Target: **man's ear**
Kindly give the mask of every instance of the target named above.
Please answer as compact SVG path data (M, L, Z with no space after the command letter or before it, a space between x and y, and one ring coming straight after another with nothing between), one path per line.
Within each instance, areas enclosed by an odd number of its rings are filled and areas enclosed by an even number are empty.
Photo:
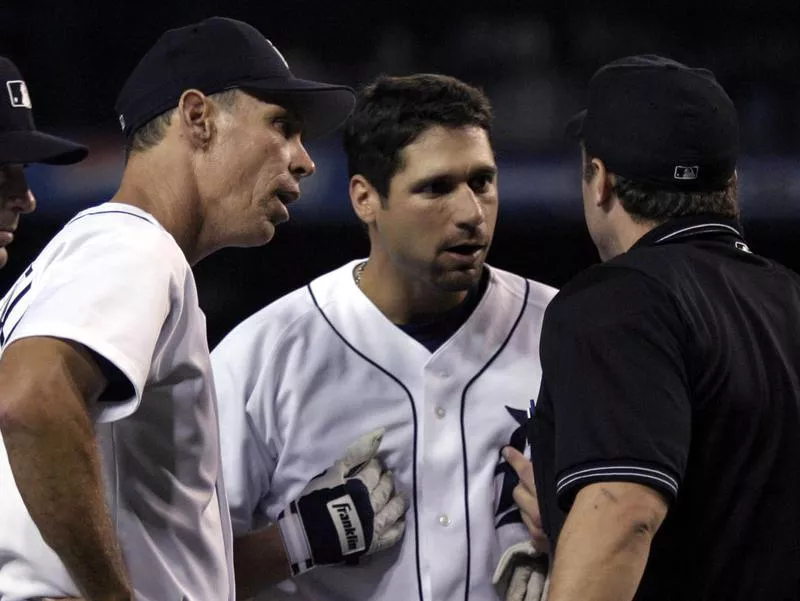
M213 108L213 102L203 93L195 89L190 89L183 92L178 104L177 111L181 133L188 139L193 146L199 149L207 149L214 133Z
M381 210L382 205L380 195L373 185L362 175L356 174L350 179L349 186L349 192L351 203L356 214L362 222L368 225L373 224L376 220L378 211Z
M592 164L594 176L589 183L593 193L592 197L597 206L604 206L607 210L611 208L611 201L613 197L613 187L615 183L615 175L609 172L602 160L596 158L592 158Z

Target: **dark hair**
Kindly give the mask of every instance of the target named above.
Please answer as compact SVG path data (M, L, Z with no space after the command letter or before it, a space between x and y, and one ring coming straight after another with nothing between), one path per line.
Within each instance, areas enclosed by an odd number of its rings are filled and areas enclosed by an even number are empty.
M738 184L736 174L731 178L724 189L708 191L685 191L669 189L653 184L631 180L615 174L615 183L611 190L619 199L624 209L635 221L662 222L671 218L696 215L710 215L738 219L740 211L738 200ZM592 162L593 157L583 150L583 178L588 182L594 177L596 170Z
M390 180L401 168L401 151L428 128L437 125L453 128L468 126L476 126L490 132L492 116L490 102L482 91L453 77L437 74L417 74L408 76L381 76L358 92L355 108L344 127L344 147L347 155L349 176L361 174L375 187L382 199L387 199Z
M143 152L155 146L162 141L174 113L177 107L173 107L150 120L134 131L126 142L125 151L126 160L132 153ZM231 89L209 95L224 110L231 111L235 105L238 97L239 89Z

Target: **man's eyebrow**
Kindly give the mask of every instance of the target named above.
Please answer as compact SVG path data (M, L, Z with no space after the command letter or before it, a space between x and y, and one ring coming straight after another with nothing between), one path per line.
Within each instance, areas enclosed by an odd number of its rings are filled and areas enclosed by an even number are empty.
M493 176L497 174L498 170L496 166L487 163L473 167L467 172L467 180L479 175L488 175ZM430 182L435 180L456 179L460 179L460 174L447 170L442 170L442 171L429 174L416 181L425 181Z
M411 182L410 189L418 191L432 184L453 184L462 178L453 172L444 170L440 172L432 173ZM493 177L497 175L498 171L497 167L489 164L485 164L470 169L467 175L467 181L478 176L486 176Z
M498 171L498 167L496 165L486 164L477 166L470 170L469 175L470 178L479 175L486 175L493 176L497 175Z
M451 173L446 171L437 173L429 174L412 181L410 187L413 189L420 189L434 183L452 183L458 178Z

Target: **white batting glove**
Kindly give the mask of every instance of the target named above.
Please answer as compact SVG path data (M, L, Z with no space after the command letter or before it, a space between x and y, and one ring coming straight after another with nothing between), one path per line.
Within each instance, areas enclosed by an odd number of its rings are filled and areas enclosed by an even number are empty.
M549 587L548 568L548 556L536 550L530 540L510 546L503 554L498 564L493 577L493 582L500 598L506 601L546 601Z
M359 558L394 546L402 538L405 528L404 516L408 506L406 497L395 492L393 474L385 470L376 456L385 429L379 429L364 436L346 450L345 455L307 485L296 500L292 502L279 514L277 521L294 576L318 566L344 563L357 564Z

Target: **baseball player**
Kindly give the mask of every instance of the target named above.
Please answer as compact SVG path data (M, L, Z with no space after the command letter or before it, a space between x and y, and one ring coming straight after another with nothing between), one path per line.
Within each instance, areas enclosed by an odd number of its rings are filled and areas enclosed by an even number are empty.
M213 18L164 33L135 68L120 92L117 108L129 155L119 190L109 202L79 213L56 235L0 303L0 433L0 598L4 601L73 597L89 600L234 600L230 520L221 477L217 414L203 316L190 266L221 247L264 244L288 215L286 205L300 196L299 182L315 168L300 139L304 131L312 136L338 126L352 109L353 93L349 88L296 79L277 50L254 27L231 19Z
M26 84L14 63L7 58L0 56L0 268L4 267L8 260L7 246L13 242L20 215L32 212L36 206L36 200L28 185L24 171L25 165L30 163L73 164L82 160L89 154L86 147L71 141L37 131L33 120L31 99Z
M539 582L532 598L539 599L542 578L531 579L533 550L511 494L517 479L499 452L507 444L525 452L524 422L539 388L538 343L543 310L556 291L547 286L485 265L498 211L497 170L489 137L491 113L488 99L479 91L449 76L422 74L405 77L381 77L362 91L345 129L351 205L369 233L370 257L352 261L267 306L234 329L211 354L220 406L223 464L235 537L240 542L258 534L274 542L261 557L260 574L283 564L295 578L264 595L312 600L483 601L509 595L508 581L513 578L515 598L522 599L530 582ZM295 543L314 522L288 517L283 507L303 490L307 474L322 471L354 437L381 428L385 429L377 455L396 477L396 488L410 500L402 543L381 554L359 559L358 565L319 565L306 545ZM352 549L344 524L330 531L329 546L346 558L364 546L357 528ZM371 523L368 509L357 513L363 522ZM521 582L514 567L528 568ZM270 580L252 578L263 588Z

